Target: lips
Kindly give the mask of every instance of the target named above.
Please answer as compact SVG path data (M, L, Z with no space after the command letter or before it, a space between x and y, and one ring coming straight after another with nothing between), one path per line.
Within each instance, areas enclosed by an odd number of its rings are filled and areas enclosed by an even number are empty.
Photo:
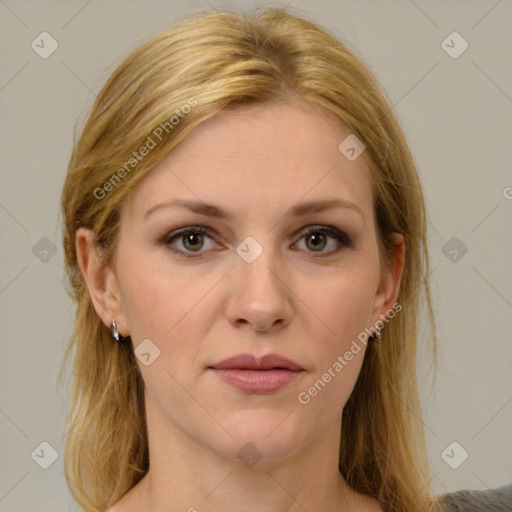
M214 364L208 368L211 368L221 370L229 369L248 370L265 370L282 369L295 372L299 372L303 370L301 366L293 361L277 354L268 354L259 359L250 354L239 354Z
M250 354L239 354L208 367L208 370L214 373L225 383L241 391L252 394L268 394L276 392L287 385L297 381L305 373L303 368L295 362L277 354L269 354L259 359Z

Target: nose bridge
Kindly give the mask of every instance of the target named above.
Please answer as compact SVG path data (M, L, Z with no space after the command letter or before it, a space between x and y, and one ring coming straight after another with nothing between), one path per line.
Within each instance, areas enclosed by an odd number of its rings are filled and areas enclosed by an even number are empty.
M285 283L285 264L268 236L261 244L252 237L248 237L237 247L234 272L232 274L234 281L232 288L231 301L227 312L232 322L252 323L257 329L264 329L269 327L277 320L284 321L290 317L292 310L289 291ZM261 241L264 237L259 237Z
M267 292L271 291L276 292L281 291L282 282L278 278L279 272L283 272L280 256L271 241L271 237L267 236L264 241L261 235L259 237L261 244L253 237L247 237L237 248L238 260L236 264L238 268L237 276L243 281L245 286L260 292Z

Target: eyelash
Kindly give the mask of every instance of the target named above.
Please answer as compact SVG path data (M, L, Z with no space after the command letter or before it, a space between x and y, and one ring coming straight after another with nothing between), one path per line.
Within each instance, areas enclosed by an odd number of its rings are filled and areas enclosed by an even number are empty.
M189 234L199 234L206 235L212 238L212 234L209 229L199 226L189 226L164 235L158 239L158 243L167 247L175 253L185 258L199 258L202 251L191 252L193 251L185 251L175 248L172 244L173 241ZM350 237L345 233L332 226L314 226L302 234L299 240L301 240L309 235L320 233L327 235L333 238L345 248L349 248L353 247L353 243ZM340 251L342 249L338 248L329 252L324 255L331 255ZM306 251L314 254L316 251ZM322 254L321 250L318 254Z

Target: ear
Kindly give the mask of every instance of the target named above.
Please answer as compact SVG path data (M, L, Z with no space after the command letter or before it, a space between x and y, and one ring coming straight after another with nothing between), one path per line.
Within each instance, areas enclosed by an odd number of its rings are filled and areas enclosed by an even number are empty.
M386 316L387 311L392 310L398 296L404 267L405 245L403 235L394 232L393 237L393 246L390 264L390 268L382 269L381 276L378 289L375 296L372 326L379 320L383 320Z
M110 328L111 322L115 319L118 332L123 336L128 336L125 319L122 308L118 286L117 278L113 270L105 265L102 261L102 255L103 249L97 244L95 235L92 230L85 228L80 228L76 231L75 240L78 263L83 277L85 281L95 310L98 315L106 326Z

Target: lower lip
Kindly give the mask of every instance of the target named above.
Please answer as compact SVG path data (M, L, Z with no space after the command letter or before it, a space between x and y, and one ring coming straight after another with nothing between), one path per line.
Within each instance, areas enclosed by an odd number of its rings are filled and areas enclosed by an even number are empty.
M211 368L219 377L222 381L230 385L243 391L260 394L271 393L278 390L299 377L303 371L293 371L284 369L264 370L225 369L219 369Z

